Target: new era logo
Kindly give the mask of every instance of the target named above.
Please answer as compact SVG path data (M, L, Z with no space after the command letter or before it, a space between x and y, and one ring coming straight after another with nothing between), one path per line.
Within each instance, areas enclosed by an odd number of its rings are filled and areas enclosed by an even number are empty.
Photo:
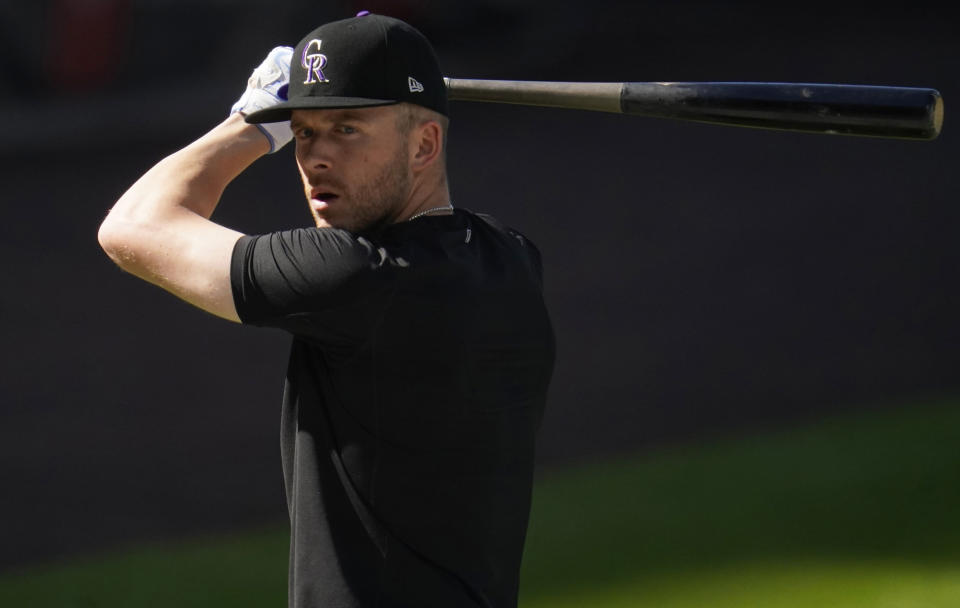
M422 84L412 77L408 77L408 84L410 92L423 92L424 88Z

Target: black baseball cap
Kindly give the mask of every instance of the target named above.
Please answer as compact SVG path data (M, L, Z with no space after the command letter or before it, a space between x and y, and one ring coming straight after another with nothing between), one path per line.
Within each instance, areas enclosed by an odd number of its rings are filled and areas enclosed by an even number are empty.
M447 115L448 109L445 83L433 48L424 35L407 23L397 19L364 11L355 17L324 24L306 35L295 48L291 60L290 79L286 102L246 115L246 123L263 123L289 120L293 109L325 109L387 105L405 102L417 104Z

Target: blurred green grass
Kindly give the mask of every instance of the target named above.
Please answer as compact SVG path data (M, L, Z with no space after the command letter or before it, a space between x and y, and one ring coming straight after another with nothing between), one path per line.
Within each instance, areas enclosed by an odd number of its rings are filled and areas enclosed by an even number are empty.
M526 608L588 606L599 608L630 607L792 608L820 606L843 608L935 608L960 606L960 409L954 401L846 415L805 427L661 449L635 456L544 473L538 478L522 575L521 606ZM287 541L284 527L233 535L151 545L60 564L27 569L0 575L0 606L64 607L277 606L285 605Z
M632 460L583 467L542 477L538 482L523 574L522 604L528 608L576 606L739 607L880 607L927 608L960 606L960 409L954 401L836 417L816 425L696 446L670 448Z

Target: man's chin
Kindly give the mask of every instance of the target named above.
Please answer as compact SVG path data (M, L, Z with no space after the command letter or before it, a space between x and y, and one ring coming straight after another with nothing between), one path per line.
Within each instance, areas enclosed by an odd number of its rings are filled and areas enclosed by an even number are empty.
M374 220L370 220L366 218L348 213L344 214L334 211L331 218L331 209L325 208L322 212L312 208L312 214L316 227L321 228L332 228L344 230L356 234L378 233L383 227L390 223L388 218L382 217Z
M331 221L330 219L322 217L318 215L314 215L315 224L317 228L327 228L340 229L356 233L362 231L355 226L351 222L339 221L335 219Z
M318 210L311 208L311 214L314 220L316 227L321 228L332 228L336 227L335 222L331 222L326 213L321 214Z

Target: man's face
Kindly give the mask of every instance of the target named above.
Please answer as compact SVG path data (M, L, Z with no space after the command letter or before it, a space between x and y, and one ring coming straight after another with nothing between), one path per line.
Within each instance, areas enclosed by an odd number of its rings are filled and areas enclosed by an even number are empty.
M356 233L373 230L395 221L411 194L412 176L409 160L408 139L398 128L397 106L379 106L368 108L317 110L294 110L291 119L291 127L295 137L296 157L308 201L317 226L342 228Z

